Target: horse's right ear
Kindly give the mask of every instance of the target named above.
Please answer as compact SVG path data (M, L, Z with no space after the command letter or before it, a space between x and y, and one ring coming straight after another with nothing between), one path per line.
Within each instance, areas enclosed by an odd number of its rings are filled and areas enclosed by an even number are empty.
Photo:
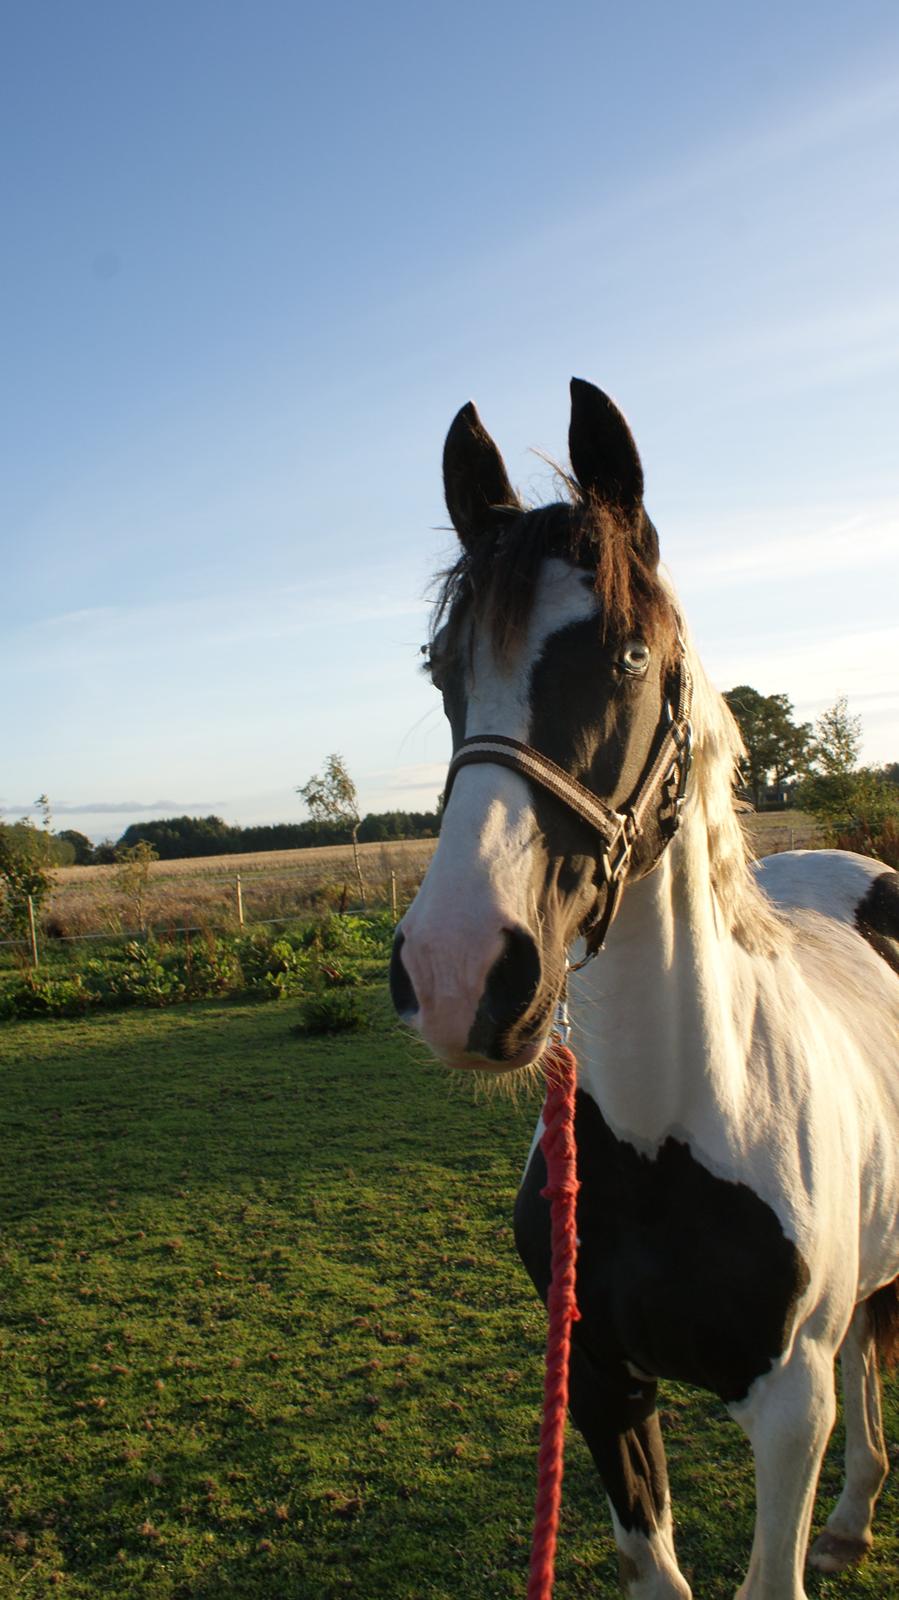
M451 426L444 446L443 467L446 504L453 524L464 547L468 548L482 535L494 531L509 514L524 509L510 483L500 454L494 442L483 426L473 402L468 402L457 414Z

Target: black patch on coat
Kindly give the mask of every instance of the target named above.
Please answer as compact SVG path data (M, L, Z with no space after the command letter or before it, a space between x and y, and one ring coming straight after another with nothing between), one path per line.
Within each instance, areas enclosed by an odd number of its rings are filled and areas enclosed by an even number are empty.
M577 1299L582 1318L572 1328L572 1346L582 1353L572 1414L583 1431L624 1527L643 1527L646 1505L656 1498L650 1480L664 1481L653 1434L631 1438L638 1423L647 1423L655 1408L655 1381L642 1385L627 1375L628 1361L653 1380L660 1376L705 1388L730 1403L744 1399L754 1379L769 1370L788 1342L798 1300L810 1280L807 1266L770 1207L746 1185L713 1176L678 1139L669 1138L653 1158L614 1136L591 1097L578 1090L576 1102L576 1134L579 1177ZM514 1209L517 1249L545 1302L550 1276L550 1212L540 1193L546 1182L545 1161L538 1147L531 1160ZM639 1494L628 1484L623 1462L638 1460L641 1448L647 1457ZM588 1397L591 1382L596 1390L595 1402Z
M899 873L887 869L873 881L869 889L856 908L855 923L859 932L893 970L899 973Z
M646 675L635 678L624 670L620 661L629 636L608 633L601 614L561 627L547 639L531 670L529 742L616 810L630 803L666 731L665 699L678 699L669 653L665 645L654 645ZM552 856L593 860L592 876L597 874L601 841L591 826L538 785L533 785L536 813ZM636 844L628 877L633 883L656 863L665 846L658 819L650 814L644 833Z

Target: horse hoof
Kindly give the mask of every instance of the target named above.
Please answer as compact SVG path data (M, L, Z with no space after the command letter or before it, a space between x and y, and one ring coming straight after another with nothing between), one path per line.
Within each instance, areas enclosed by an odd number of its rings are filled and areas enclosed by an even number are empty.
M831 1574L840 1572L862 1560L871 1548L871 1540L841 1536L825 1529L815 1541L810 1550L809 1563L818 1571Z

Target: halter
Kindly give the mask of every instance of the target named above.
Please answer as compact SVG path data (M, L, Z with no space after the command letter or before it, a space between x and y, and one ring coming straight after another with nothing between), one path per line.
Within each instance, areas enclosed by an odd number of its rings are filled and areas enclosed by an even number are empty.
M618 909L634 846L642 835L647 815L657 801L664 846L649 870L653 870L679 826L692 759L693 733L691 720L692 684L683 638L678 631L677 691L675 707L666 699L664 731L654 756L650 757L630 803L621 812L613 809L544 754L527 744L504 735L479 735L463 740L449 765L444 801L446 807L455 777L462 766L487 763L505 766L546 790L591 827L601 840L598 863L606 892L602 908L584 932L588 953L569 970L578 971L601 950Z

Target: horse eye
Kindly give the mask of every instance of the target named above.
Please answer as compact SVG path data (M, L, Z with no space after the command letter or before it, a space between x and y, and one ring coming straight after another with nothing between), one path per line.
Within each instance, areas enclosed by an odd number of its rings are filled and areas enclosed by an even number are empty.
M425 675L429 677L435 688L441 689L440 658L429 645L424 645L419 649L422 658L421 669Z
M643 641L634 640L628 642L622 651L620 658L620 666L631 675L641 676L646 672L650 658L650 649Z

